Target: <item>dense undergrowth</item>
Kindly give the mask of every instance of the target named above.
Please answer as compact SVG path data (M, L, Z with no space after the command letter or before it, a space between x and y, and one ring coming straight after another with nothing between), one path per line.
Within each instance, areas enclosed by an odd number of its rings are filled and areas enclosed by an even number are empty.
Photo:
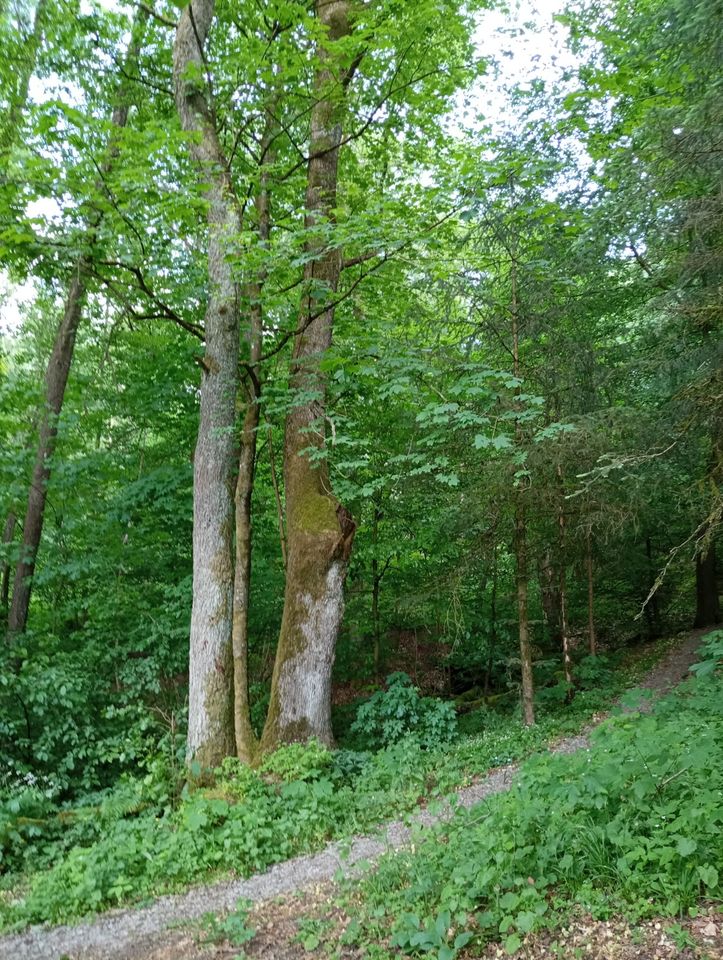
M695 915L700 899L719 900L723 894L723 680L723 630L709 636L695 677L656 705L652 715L624 714L611 718L593 732L591 749L567 756L539 755L528 761L513 789L469 810L459 809L451 822L420 831L413 849L385 857L359 890L353 890L355 919L345 939L369 945L366 955L379 960L404 953L448 960L491 941L501 941L512 954L531 930L558 925L574 904L601 919L621 911L634 919L657 915Z
M448 706L419 698L401 677L387 691L359 709L350 748L331 752L317 745L284 747L255 771L228 760L212 788L177 791L163 764L136 779L125 777L111 790L88 796L84 805L58 806L37 785L16 788L2 796L0 808L0 844L4 876L0 882L0 924L5 930L37 922L63 922L125 902L135 901L225 872L248 875L281 860L320 847L327 839L345 837L416 807L421 799L444 795L477 773L529 755L550 739L579 729L638 678L666 647L626 664L600 657L582 661L576 669L580 687L572 703L565 703L564 690L553 687L542 691L538 724L525 729L516 711L479 710L462 718L458 728ZM386 743L380 750L359 749Z

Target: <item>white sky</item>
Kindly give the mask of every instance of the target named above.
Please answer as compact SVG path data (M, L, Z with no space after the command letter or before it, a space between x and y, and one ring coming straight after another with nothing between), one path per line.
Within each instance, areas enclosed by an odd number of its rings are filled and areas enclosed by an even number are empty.
M511 112L506 89L534 78L551 79L558 76L562 70L576 66L576 59L565 47L566 30L552 19L564 9L566 0L511 0L508 12L489 10L482 14L475 35L477 48L481 56L496 60L499 65L498 76L489 75L481 79L476 90L467 95L469 115L463 116L464 107L460 104L460 127L469 129L480 122L478 116L495 132L510 124ZM24 314L34 297L34 287L32 279L21 285L12 285L5 272L0 269L0 334L11 334L19 328ZM31 96L37 103L48 96L44 83L33 78L30 90ZM52 217L56 207L51 201L33 205L32 215Z

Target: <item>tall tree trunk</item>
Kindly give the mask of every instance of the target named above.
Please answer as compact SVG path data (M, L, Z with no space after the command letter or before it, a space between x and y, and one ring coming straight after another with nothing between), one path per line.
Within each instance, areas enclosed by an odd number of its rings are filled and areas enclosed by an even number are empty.
M514 548L516 559L516 577L519 643L520 648L522 708L524 725L533 725L535 721L534 710L534 687L531 644L529 635L528 588L529 579L527 549L527 534L524 498L523 490L516 490ZM520 376L519 339L519 310L517 284L517 263L513 258L511 266L511 308L513 355L513 372L516 379ZM515 422L515 433L518 446L523 442L523 431L519 416ZM520 386L515 389L515 407L520 413Z
M597 642L594 611L594 588L592 542L590 526L586 526L586 540L585 538L586 552L587 592L588 602L588 647L590 656L597 656Z
M287 564L287 559L286 538L283 507L277 477L276 464L271 425L269 423L267 433L269 455L270 473L277 513L277 520L279 536L280 549L284 571L286 570Z
M213 111L197 78L205 75L203 48L214 16L214 0L192 0L180 16L174 48L174 84L176 104L183 130L194 135L188 142L207 199L209 297L205 314L205 355L202 361L199 426L194 461L193 562L193 595L190 637L187 761L202 772L217 765L226 757L235 754L232 639L234 566L233 545L234 517L234 478L238 451L234 428L239 376L239 289L229 259L239 241L241 226L240 210L213 120Z
M696 610L694 627L714 626L721 623L716 547L716 540L709 523L704 526L702 546L703 550L696 554ZM711 454L707 480L718 497L723 479L723 413L713 418L711 433ZM711 517L715 509L715 501L712 506Z
M251 387L242 429L238 476L235 494L235 528L236 532L233 600L233 615L232 634L234 689L234 721L237 757L248 764L252 761L256 750L256 739L251 722L250 713L248 655L248 622L251 570L252 530L252 502L259 417L259 403L255 388Z
M559 575L560 617L561 645L562 649L564 679L569 686L568 699L572 696L572 685L573 681L568 618L567 617L566 560L566 522L564 510L564 480L561 466L558 463L556 472L560 489L560 499L558 507L559 546L560 552Z
M656 573L653 561L652 539L647 535L645 545L647 564L649 602L645 606L646 619L648 623L649 636L648 639L656 639L661 635L660 620L660 610L657 590L653 591L656 581Z
M533 725L535 721L534 710L534 686L533 679L531 645L529 632L527 542L525 510L519 493L515 513L515 535L514 542L516 562L516 583L520 654L522 681L522 702L524 725Z
M713 539L708 547L707 553L696 555L696 612L693 626L697 628L715 626L721 622L721 614L718 588L716 562L715 542Z
M9 598L9 590L11 567L9 552L13 541L17 521L16 514L11 510L7 516L2 538L3 552L3 558L0 567L0 624L6 627L8 618Z
M539 580L542 608L551 644L556 647L562 643L561 617L561 608L560 587L555 572L551 550L545 548L539 561Z
M232 639L234 668L234 720L237 757L250 764L256 751L257 743L250 717L248 648L249 644L248 622L252 557L252 499L255 473L258 430L260 417L261 383L258 368L262 350L263 328L263 308L261 300L267 272L263 268L258 278L248 286L249 314L249 373L246 386L248 394L242 432L235 500L235 554ZM267 172L271 158L269 151L275 125L272 119L274 111L270 110L261 145L261 165L259 189L255 199L258 235L261 246L267 247L270 235L270 203Z
M51 475L52 459L56 444L58 419L61 413L73 356L77 332L82 316L88 277L92 269L92 261L89 255L82 255L76 263L67 296L63 316L56 335L45 377L45 396L38 434L38 446L31 481L23 530L21 551L14 577L12 601L8 617L8 633L12 635L24 632L27 625L33 577L43 526L48 484ZM126 127L129 109L128 67L138 58L148 15L145 10L139 10L135 19L112 114L112 124L116 131ZM105 175L109 172L117 152L117 142L112 134L101 169ZM86 239L88 249L92 248L101 219L99 214L89 223Z
M497 549L496 543L493 543L492 572L492 583L490 613L490 622L489 645L487 661L484 678L483 693L484 698L489 697L493 659L496 650L497 642L497 600L498 578Z
M19 558L15 571L12 600L8 617L8 631L11 635L24 633L27 623L35 563L42 533L48 485L51 473L51 459L56 446L58 418L61 412L73 355L76 335L81 318L86 291L86 283L90 265L83 257L78 263L69 289L64 312L55 340L45 377L45 397L44 410L39 429L38 444L31 480Z
M318 361L331 344L334 310L321 304L316 288L323 286L329 297L336 291L341 269L341 249L310 239L306 251L313 255L304 272L308 291L293 354L290 389L315 398L295 405L286 417L284 458L284 476L287 522L287 567L283 617L273 675L269 711L260 744L264 753L282 743L317 738L321 743L331 744L331 678L337 638L344 608L343 589L355 526L350 516L333 495L325 459L314 465L303 451L311 446L324 447L324 408L326 392ZM339 76L343 92L352 74L341 69L335 50L326 45L350 35L350 0L316 0L316 15L327 35L317 48L318 67L315 74L306 198L306 228L332 220L336 201L339 150L342 134L339 97Z
M372 544L373 552L371 568L372 582L372 597L371 612L373 635L373 666L375 679L380 680L381 676L381 643L379 609L380 585L382 577L379 572L379 562L377 553L378 545L378 530L381 512L375 504L373 513L372 532Z

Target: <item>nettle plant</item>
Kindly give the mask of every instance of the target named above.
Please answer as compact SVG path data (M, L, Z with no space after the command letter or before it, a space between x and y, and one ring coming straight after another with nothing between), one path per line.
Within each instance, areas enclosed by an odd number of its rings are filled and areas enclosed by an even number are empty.
M387 677L387 688L376 692L370 699L359 707L351 732L357 735L367 749L383 749L405 739L412 739L421 747L429 749L454 739L457 733L457 718L453 705L433 697L422 697L409 676L400 671Z

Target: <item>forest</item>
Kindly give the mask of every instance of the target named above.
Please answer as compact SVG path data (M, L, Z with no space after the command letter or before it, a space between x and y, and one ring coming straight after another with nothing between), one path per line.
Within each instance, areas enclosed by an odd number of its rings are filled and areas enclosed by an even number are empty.
M0 957L76 956L18 936L32 924L63 924L220 878L242 877L411 816L414 843L335 887L333 919L306 904L286 952L265 952L260 906L190 916L194 942L165 956L494 957L583 956L554 937L575 922L665 923L672 957L723 957L723 925L714 920L723 890L723 753L720 531L723 514L723 2L719 0L581 0L511 3L490 0L0 0ZM462 803L424 831L413 819L509 763L523 764L513 788L467 811ZM106 944L87 957L156 957ZM563 745L584 734L591 743L574 753Z

